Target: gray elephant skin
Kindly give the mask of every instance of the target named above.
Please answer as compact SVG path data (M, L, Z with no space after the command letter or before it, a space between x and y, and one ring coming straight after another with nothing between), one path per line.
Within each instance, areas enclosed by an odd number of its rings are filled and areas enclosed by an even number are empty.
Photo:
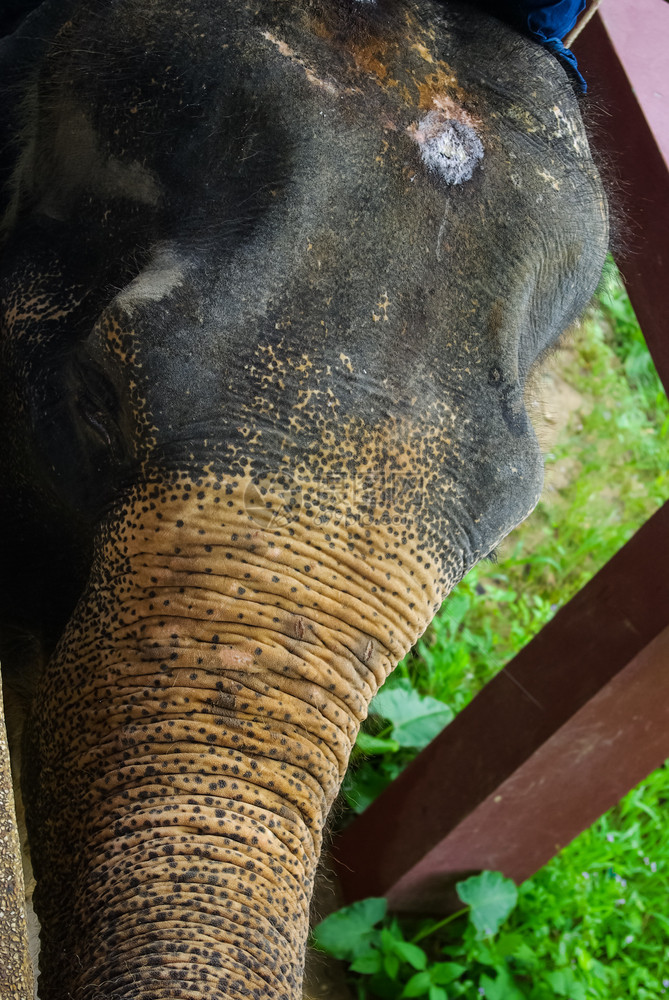
M43 5L15 42L3 113L13 135L2 151L5 177L1 261L0 465L2 654L7 684L29 696L22 776L41 927L41 1000L299 998L312 885L326 819L371 697L428 624L451 587L534 507L542 487L542 457L523 403L528 377L594 293L607 247L607 211L570 81L551 54L473 7L427 0L185 0L74 0Z

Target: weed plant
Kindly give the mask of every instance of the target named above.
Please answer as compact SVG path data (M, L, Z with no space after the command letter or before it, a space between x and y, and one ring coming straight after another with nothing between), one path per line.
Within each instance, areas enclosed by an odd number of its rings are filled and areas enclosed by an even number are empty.
M513 655L587 582L669 496L669 405L614 265L606 270L598 302L568 341L559 365L562 376L582 400L562 437L546 456L547 470L559 469L558 486L546 491L535 514L500 546L497 564L481 563L455 588L429 630L372 703L370 717L359 738L343 791L350 810L360 813L401 770ZM582 1000L616 1000L632 996L656 1000L669 991L669 838L664 817L669 796L669 766L664 765L517 890L496 874L509 905L488 930L475 924L476 901L443 922L400 920L386 916L383 901L369 901L367 930L349 934L348 950L336 941L350 916L350 907L325 921L325 938L316 931L318 946L349 961L351 982L360 999L423 997L435 1000L461 996L491 1000L548 1000L554 996Z

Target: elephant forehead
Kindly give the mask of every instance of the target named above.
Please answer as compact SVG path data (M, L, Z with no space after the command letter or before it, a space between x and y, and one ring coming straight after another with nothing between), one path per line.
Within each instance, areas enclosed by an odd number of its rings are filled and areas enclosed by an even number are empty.
M392 135L407 135L418 145L423 167L449 185L462 183L470 178L485 151L480 137L481 122L471 108L475 102L472 91L462 87L453 68L439 53L434 26L421 25L415 12L406 7L400 12L385 4L383 20L366 19L365 4L358 5L359 15L353 26L332 25L332 18L311 16L307 31L298 35L283 26L280 30L291 37L292 45L274 33L265 30L263 36L285 60L302 71L311 88L347 101L349 107L363 114L371 127L382 129L385 136L377 162L383 163L383 156L395 142Z
M471 187L482 204L482 170L513 186L528 219L559 203L559 211L578 185L572 165L592 174L587 145L575 104L553 58L500 24L484 18L475 38L462 11L421 2L327 0L297 9L289 3L216 5L204 2L175 11L156 4L146 8L129 0L92 15L85 5L62 29L45 67L42 127L34 141L42 147L39 156L21 158L13 188L41 188L41 209L54 218L66 218L79 195L79 210L130 219L125 200L153 209L163 231L194 230L210 241L216 227L219 245L231 231L243 234L302 171L310 173L313 201L319 202L318 185L338 186L352 211L374 223L384 183L358 197L361 171L386 174L425 191L424 204L417 206L424 215L450 192ZM507 178L509 160L515 157L511 179Z
M307 7L301 17L275 18L271 28L260 32L278 58L293 69L320 98L345 100L349 108L363 108L370 125L375 121L385 129L407 132L420 144L440 137L453 143L456 135L478 160L483 154L485 132L513 131L533 137L535 156L543 145L562 148L562 153L588 164L589 149L575 100L554 57L504 24L477 13L474 26L471 11L456 4L435 4L422 0L406 3L384 0L369 4L353 1L324 2Z
M205 108L207 96L233 87L280 104L271 111L293 118L298 137L300 122L314 114L330 117L345 107L346 113L382 130L411 135L418 144L428 143L433 166L436 148L455 144L477 162L485 145L479 112L480 98L496 84L498 66L505 66L502 93L514 126L548 142L566 136L579 156L587 159L587 148L577 115L555 103L554 94L560 71L552 58L504 26L483 18L483 28L474 36L462 11L420 0L409 3L386 0L371 4L347 0L323 0L297 9L287 2L253 5L239 1L224 7L204 2L185 6L177 12L158 3L149 7L127 0L107 12L81 13L64 27L49 62L52 71L81 91L80 79L98 109L112 97L120 147L127 154L135 147L158 141L158 132L145 130L147 121L157 122L169 107L179 112L181 133L190 115L212 119L212 106ZM79 134L78 169L83 172L97 155L96 137L77 111L60 131L65 136ZM132 185L147 200L156 194L151 178L139 173ZM124 187L113 160L103 170L108 190ZM132 63L141 53L146 69L140 73ZM460 176L447 171L447 183L460 183ZM137 126L130 146L126 141L133 127ZM96 75L107 85L93 84ZM543 99L553 91L550 105Z

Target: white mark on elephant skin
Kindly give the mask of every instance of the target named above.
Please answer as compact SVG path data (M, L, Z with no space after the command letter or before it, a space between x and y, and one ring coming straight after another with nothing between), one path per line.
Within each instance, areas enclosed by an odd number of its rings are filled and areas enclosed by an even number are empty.
M449 216L449 210L450 206L447 201L445 208L444 215L438 232L436 248L436 258L439 263L442 259L442 253L441 251L443 239Z
M157 255L151 263L116 296L115 303L128 311L132 311L133 307L147 301L159 301L171 293L183 284L184 278L184 266L171 251L166 250Z
M438 174L450 185L459 184L470 179L477 165L484 155L483 145L472 125L466 121L445 116L449 113L445 109L441 111L431 111L416 125L410 126L407 131L419 146L422 160L428 169Z
M585 156L589 155L589 149L583 128L580 121L568 118L559 106L554 105L552 109L556 120L556 131L551 138L565 138L570 140L575 153L580 156Z
M268 31L262 31L262 36L273 45L274 45L280 54L301 68L304 72L307 79L310 83L326 90L334 94L338 94L338 89L334 83L328 80L321 79L313 69L292 49L285 42L278 38Z
M543 170L537 170L538 176L548 183L554 190L559 191L560 187L559 181L551 174Z

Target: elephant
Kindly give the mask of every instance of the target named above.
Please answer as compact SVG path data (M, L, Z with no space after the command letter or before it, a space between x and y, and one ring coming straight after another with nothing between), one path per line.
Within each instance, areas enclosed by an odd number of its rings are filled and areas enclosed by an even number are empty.
M0 405L2 409L0 622L5 685L26 703L21 774L41 930L41 1000L299 998L311 894L325 824L370 700L463 575L532 510L542 490L543 460L524 402L536 370L594 293L607 250L607 205L569 75L550 51L475 6L443 0L183 0L46 0L17 31L5 88L1 273Z

